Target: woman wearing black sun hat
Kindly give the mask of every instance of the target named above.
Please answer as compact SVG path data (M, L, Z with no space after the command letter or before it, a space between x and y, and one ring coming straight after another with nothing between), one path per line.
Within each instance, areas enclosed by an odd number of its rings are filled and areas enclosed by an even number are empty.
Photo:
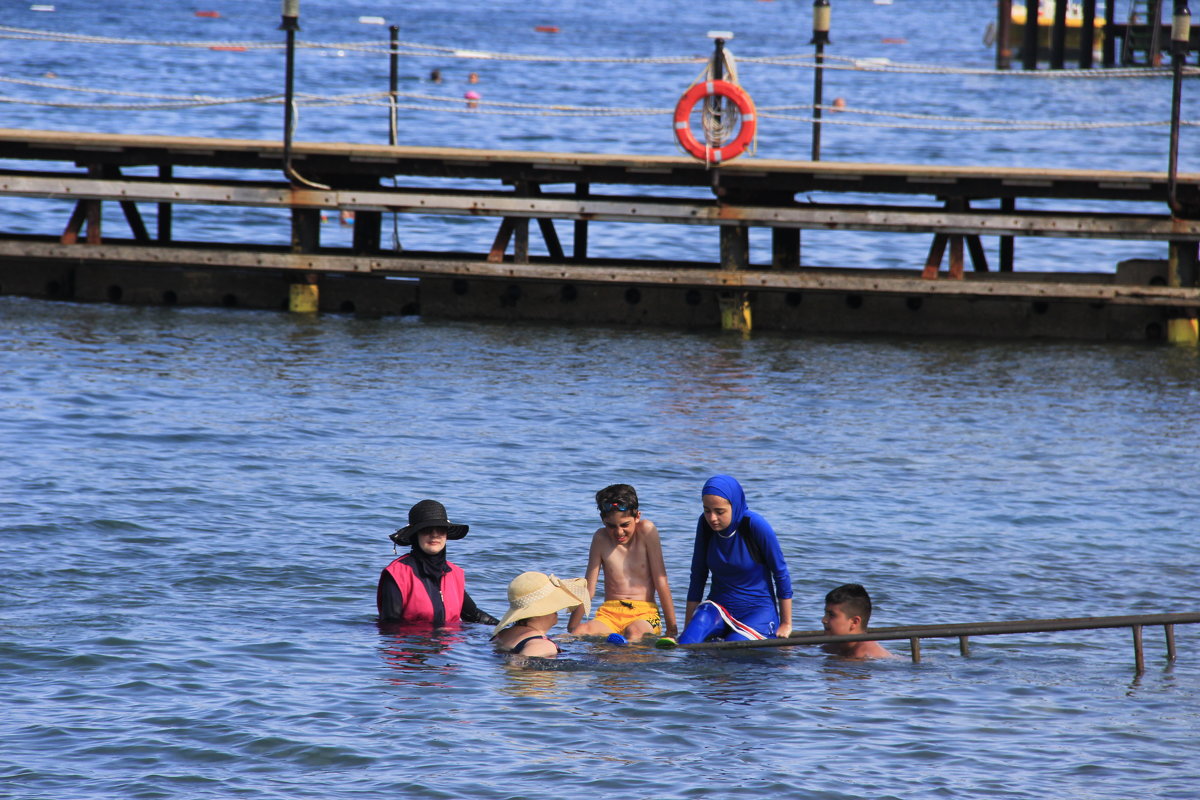
M451 523L442 504L429 498L416 503L408 512L408 525L389 536L396 545L411 545L411 551L397 558L382 571L377 588L377 606L381 622L427 622L436 627L461 621L495 625L497 620L477 607L465 590L465 575L462 569L446 560L446 541L464 538L469 530L469 525Z

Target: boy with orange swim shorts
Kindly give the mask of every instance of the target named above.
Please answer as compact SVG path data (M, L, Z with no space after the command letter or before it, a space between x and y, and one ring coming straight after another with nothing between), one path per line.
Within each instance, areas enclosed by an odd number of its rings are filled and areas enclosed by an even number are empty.
M569 632L576 635L602 635L619 634L628 640L662 634L662 618L666 623L666 637L675 638L678 634L675 612L667 578L658 531L654 523L640 515L636 491L627 484L614 484L596 493L596 501L603 526L593 533L586 574L589 596L594 596L601 570L605 581L604 603L597 610L592 620L584 622L582 606L574 610L568 623ZM662 605L662 617L654 600L656 593Z

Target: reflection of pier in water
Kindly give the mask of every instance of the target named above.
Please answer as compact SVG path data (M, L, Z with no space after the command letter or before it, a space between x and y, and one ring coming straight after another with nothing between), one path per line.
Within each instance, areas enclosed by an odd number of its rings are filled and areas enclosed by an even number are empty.
M916 663L921 661L921 639L958 638L961 655L969 655L968 637L1121 628L1131 628L1134 645L1136 671L1141 674L1145 668L1142 632L1145 626L1163 626L1167 661L1173 663L1176 657L1174 625L1200 623L1200 613L1165 613L1103 617L1065 618L930 625L899 626L875 628L864 634L833 635L816 631L792 632L789 637L756 641L718 642L680 645L689 649L736 649L825 644L858 641L909 641L912 661Z
M279 142L0 130L0 194L61 201L57 235L0 234L0 293L141 304L198 304L448 317L742 328L754 327L809 332L862 332L1129 339L1196 339L1200 174L1177 176L1175 215L1166 206L1169 184L1166 173L764 160L741 161L712 168L687 158L298 143L290 151L296 169L322 189L275 180L284 161ZM801 265L801 229L922 233L933 237L927 261L906 270ZM678 224L719 227L720 247L709 261L619 260L589 251L588 232L594 222ZM1018 236L1160 241L1164 259L1101 266L1098 272L1018 272L1014 244ZM290 214L291 247L178 240L172 230L172 210L179 204L277 209ZM489 252L416 252L383 247L382 220L395 212L401 232L407 216L495 217L498 229ZM353 244L338 249L321 244L321 211L353 212ZM771 229L770 260L751 262L749 228ZM103 202L117 202L124 214L121 239L102 227ZM544 243L546 256L530 254L531 220ZM836 202L797 202L798 193L828 193ZM570 222L571 248L565 247L555 223ZM1113 203L1112 212L1079 211L1079 200L1091 207ZM998 251L989 261L983 237L996 237ZM399 175L418 179L410 185L389 186ZM154 235L141 214L153 208ZM35 164L39 169L13 169L13 162Z

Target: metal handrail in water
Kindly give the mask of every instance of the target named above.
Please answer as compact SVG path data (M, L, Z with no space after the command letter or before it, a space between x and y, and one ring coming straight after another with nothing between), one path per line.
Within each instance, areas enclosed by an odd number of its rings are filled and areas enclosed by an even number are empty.
M1200 624L1200 613L1190 612L1094 617L1039 619L948 624L898 626L877 628L861 634L833 635L820 631L801 631L791 633L788 637L748 641L694 643L680 646L690 649L736 649L826 644L861 641L882 641L909 640L913 663L920 663L920 640L934 638L958 638L962 655L969 655L967 640L971 636L1051 632L1116 628L1131 628L1133 633L1136 668L1139 673L1144 671L1144 655L1142 641L1142 627L1149 625L1163 625L1165 634L1168 661L1176 660L1174 624Z

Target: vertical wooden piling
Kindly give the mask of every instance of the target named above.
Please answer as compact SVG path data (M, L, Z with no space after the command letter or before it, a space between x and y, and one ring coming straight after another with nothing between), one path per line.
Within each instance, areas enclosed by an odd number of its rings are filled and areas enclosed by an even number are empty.
M294 253L307 253L316 252L320 245L320 213L319 209L297 208L291 208L291 248Z
M722 270L736 271L749 267L749 229L742 226L721 226L720 231L720 266ZM748 293L743 291L720 292L719 299L722 329L749 333L753 327Z
M1022 56L1023 70L1036 70L1038 62L1038 49L1039 45L1038 36L1038 27L1037 0L1025 0L1026 13L1025 24L1023 31Z
M1065 50L1067 27L1067 17L1068 3L1064 0L1061 2L1056 2L1051 37L1050 69L1060 70L1064 68L1065 62ZM1030 4L1036 8L1036 0Z
M1150 28L1150 41L1147 52L1147 62L1150 66L1157 67L1161 66L1162 60L1162 44L1161 40L1162 18L1162 0L1149 0L1148 21Z
M970 655L968 640L968 636L959 636L959 647L961 656L966 657Z
M801 233L799 228L772 228L772 267L778 269L799 269L801 260Z
M582 219L574 221L573 238L573 258L577 261L587 260L588 246L588 221ZM590 183L578 183L575 185L577 198L582 200L590 194Z
M1014 247L1014 236L1001 236L999 243L999 271L1004 272L1013 272ZM1014 198L1002 198L1000 205L1002 211L1007 212L1011 212L1015 211L1016 204Z
M1174 624L1165 624L1164 630L1166 641L1167 657L1169 662L1174 662L1176 659L1176 649L1174 631Z
M921 650L920 639L917 637L913 637L909 639L910 645L912 663L921 663Z
M1095 45L1095 28L1096 0L1082 0L1082 21L1080 33L1079 54L1078 64L1081 69L1090 69L1093 65L1093 56Z
M1142 625L1133 625L1132 627L1135 655L1135 663L1136 671L1139 675L1145 671L1145 666L1142 636Z
M995 67L999 70L1007 70L1011 68L1012 52L1010 42L1012 26L1012 0L997 0L997 22L995 32Z
M158 203L157 208L157 239L159 243L167 243L171 241L172 235L172 216L173 206L169 203ZM166 183L173 179L173 166L169 164L159 164L158 169L158 178Z
M1102 57L1102 64L1106 69L1115 66L1116 57L1115 42L1115 0L1105 0L1105 28L1103 36Z
M1200 254L1198 250L1199 245L1195 242L1171 241L1169 245L1168 270L1168 285L1172 287L1196 287L1200 278ZM1168 320L1168 340L1172 343L1193 346L1200 344L1200 325L1195 310L1181 310L1176 316Z

